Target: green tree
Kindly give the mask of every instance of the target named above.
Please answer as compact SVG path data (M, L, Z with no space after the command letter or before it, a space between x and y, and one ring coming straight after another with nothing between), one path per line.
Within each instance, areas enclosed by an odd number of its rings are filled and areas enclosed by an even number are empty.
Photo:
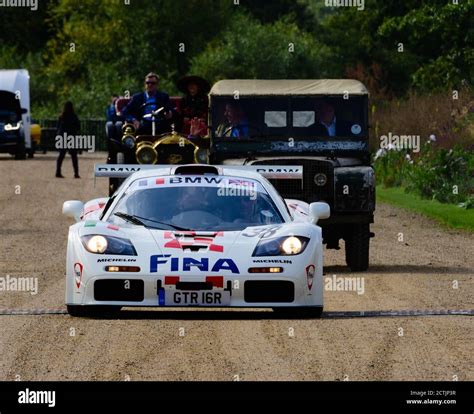
M361 65L366 68L376 65L382 69L380 83L399 95L413 86L426 90L440 89L461 84L463 80L472 81L473 56L473 32L472 17L474 9L474 2L460 0L458 5L442 0L406 0L402 2L395 0L366 0L364 10L360 11L353 7L339 8L336 14L329 17L316 29L324 43L331 46L334 62L338 72L334 75L345 76L348 69ZM398 50L403 43L403 52Z
M210 43L204 51L192 60L192 71L201 74L213 82L225 78L301 78L326 77L330 72L330 59L329 49L316 41L313 37L302 31L294 23L287 19L265 25L246 15L241 15L234 18L228 28L221 37Z
M51 97L59 104L67 98L76 102L80 114L84 116L102 116L103 109L111 93L135 92L142 88L143 76L152 69L163 77L162 87L172 93L176 93L175 80L187 72L191 58L196 54L225 27L235 11L231 2L221 0L217 3L211 0L141 0L140 3L132 1L130 5L112 0L62 0L50 9L50 24L57 29L57 34L48 41L45 73Z

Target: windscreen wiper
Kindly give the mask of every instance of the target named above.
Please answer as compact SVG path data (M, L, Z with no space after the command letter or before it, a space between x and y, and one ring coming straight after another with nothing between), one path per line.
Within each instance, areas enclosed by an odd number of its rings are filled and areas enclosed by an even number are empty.
M125 221L129 222L133 224L144 226L144 223L139 219L136 216L127 214L128 213L120 212L115 212L114 215L125 220Z
M143 224L142 220L149 221L153 223L159 224L163 225L168 226L176 230L183 231L192 231L192 229L180 227L170 223L164 222L159 221L151 219L144 217L133 215L132 217L136 220L140 221Z
M170 223L163 222L135 215L130 215L126 213L121 212L117 212L113 214L133 224L144 226L145 226L145 224L142 220L148 221L170 227L173 229L181 231L192 231L192 229L185 228L174 225ZM158 229L160 228L153 227L152 228ZM145 227L149 227L151 226L147 226Z

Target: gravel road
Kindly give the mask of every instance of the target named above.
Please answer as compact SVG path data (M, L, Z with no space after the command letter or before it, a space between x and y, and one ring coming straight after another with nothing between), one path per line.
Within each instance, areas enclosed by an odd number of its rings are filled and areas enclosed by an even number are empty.
M474 380L473 352L474 320L471 316L436 316L328 318L317 320L279 319L270 311L256 309L247 311L231 310L164 311L160 310L125 310L119 319L103 320L72 318L67 315L17 316L0 316L0 380L340 380ZM379 203L373 230L377 234L371 245L371 266L368 272L352 275L345 266L343 251L325 250L325 277L361 277L364 282L364 292L325 291L325 311L449 309L473 309L474 235L446 229L419 215ZM107 181L91 177L93 164L104 160L105 154L86 155L79 159L82 179L74 181L69 157L62 166L65 179L54 179L55 155L50 153L25 161L14 161L3 155L0 162L0 277L33 277L38 279L38 293L0 291L0 309L21 308L56 308L64 305L66 238L71 220L61 215L62 202L69 199L87 200L106 194Z

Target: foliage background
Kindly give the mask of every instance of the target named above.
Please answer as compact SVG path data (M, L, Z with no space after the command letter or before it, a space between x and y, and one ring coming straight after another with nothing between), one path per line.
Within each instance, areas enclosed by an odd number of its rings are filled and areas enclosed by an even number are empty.
M402 151L392 152L376 160L378 182L386 186L402 186L422 196L445 202L474 205L474 99L472 91L474 64L474 0L422 0L366 0L362 12L355 7L326 7L324 0L98 0L42 0L37 11L16 7L0 7L0 68L27 68L31 74L32 114L37 119L56 119L64 101L72 100L81 119L103 119L111 94L133 93L141 89L144 75L150 71L158 72L162 79L162 90L177 95L176 80L187 74L197 74L206 77L211 83L224 78L355 78L365 83L371 94L371 145L374 153L380 145L379 136L390 133L420 135L423 143L433 134L437 139L418 154ZM452 185L460 185L460 194L452 195ZM453 90L458 91L458 99L453 99Z
M111 93L133 92L141 88L143 75L152 70L158 72L164 80L162 87L172 94L177 92L175 83L178 78L189 73L201 74L213 82L222 78L289 78L354 77L366 82L374 98L402 97L412 88L424 93L471 85L474 63L472 15L474 10L473 0L459 0L458 6L447 0L383 0L366 0L363 12L354 7L326 8L324 0L240 0L236 6L233 0L131 0L129 5L123 0L43 0L36 11L17 7L0 9L0 68L28 68L32 78L33 113L35 117L55 117L63 101L70 99L75 102L80 116L92 118L103 117L104 108ZM288 51L290 42L294 44L294 53ZM180 44L185 44L185 53L179 52ZM398 51L400 41L404 47L403 54ZM70 52L72 42L76 52Z

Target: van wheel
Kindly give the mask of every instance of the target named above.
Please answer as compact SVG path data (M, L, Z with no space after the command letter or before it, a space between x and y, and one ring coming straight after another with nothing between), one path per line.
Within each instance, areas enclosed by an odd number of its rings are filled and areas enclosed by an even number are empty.
M19 137L16 148L15 156L15 160L25 160L27 156L27 152L26 151L24 137Z

